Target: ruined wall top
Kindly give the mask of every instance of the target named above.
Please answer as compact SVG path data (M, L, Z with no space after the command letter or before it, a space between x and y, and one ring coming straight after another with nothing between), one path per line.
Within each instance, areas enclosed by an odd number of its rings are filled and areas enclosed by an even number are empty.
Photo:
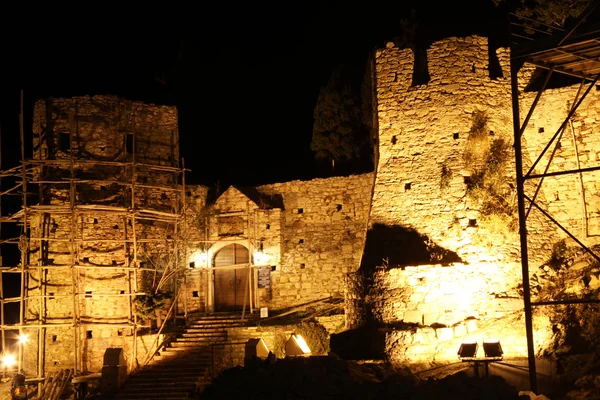
M40 100L34 105L33 132L33 159L66 159L70 158L109 161L131 161L135 153L135 161L151 164L177 167L179 163L178 117L176 107L150 104L128 100L112 95L99 95L68 98L51 98Z

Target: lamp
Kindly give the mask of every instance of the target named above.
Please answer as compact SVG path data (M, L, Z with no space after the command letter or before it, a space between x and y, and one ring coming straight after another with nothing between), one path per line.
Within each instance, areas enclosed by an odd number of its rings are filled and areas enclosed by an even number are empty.
M200 250L195 252L194 252L191 257L190 267L195 268L207 266L208 257L208 253L205 251Z
M503 351L499 340L483 340L483 346L485 357L490 359L501 360L503 357Z
M10 354L5 354L2 359L2 361L4 368L9 368L13 367L16 363L16 359L14 355Z
M286 343L285 348L286 356L307 356L311 354L311 350L310 349L301 335L296 334L292 334L290 338Z
M478 343L474 341L470 341L461 343L458 354L459 359L463 360L467 360L475 358L477 354L478 348Z
M268 256L264 253L261 251L255 251L254 254L254 264L257 265L264 265L268 259Z

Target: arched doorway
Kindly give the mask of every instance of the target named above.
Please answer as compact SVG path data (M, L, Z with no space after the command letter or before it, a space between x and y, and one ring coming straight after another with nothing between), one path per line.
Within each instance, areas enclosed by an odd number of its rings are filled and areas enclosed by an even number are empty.
M244 305L244 296L247 292L246 286L248 285L248 267L232 268L226 268L229 266L249 263L249 252L247 248L238 244L232 244L224 247L215 254L214 261L214 282L215 292L214 297L215 307L215 311L228 311L241 310Z

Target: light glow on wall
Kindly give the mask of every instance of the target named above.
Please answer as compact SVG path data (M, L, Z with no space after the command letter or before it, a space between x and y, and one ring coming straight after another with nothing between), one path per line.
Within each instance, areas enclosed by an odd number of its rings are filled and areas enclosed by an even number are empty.
M267 255L261 251L255 251L254 254L254 264L257 265L266 265L267 262L269 258L268 255Z
M195 268L202 267L207 267L208 259L209 259L208 254L206 251L199 250L199 251L194 252L191 257L191 259L194 263Z
M16 359L14 355L10 354L7 354L3 356L2 361L3 365L5 368L9 368L15 365L16 363Z

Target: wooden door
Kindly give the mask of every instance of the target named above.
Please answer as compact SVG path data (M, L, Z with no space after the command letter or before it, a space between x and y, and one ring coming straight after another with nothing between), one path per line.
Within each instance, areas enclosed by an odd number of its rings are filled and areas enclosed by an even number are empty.
M249 263L249 253L247 248L238 244L232 244L223 248L217 252L214 259L215 273L215 277L214 281L215 285L215 311L229 311L242 310L244 303L244 296L247 291L246 287L248 284L248 268L226 268L229 266L237 264L245 264Z

